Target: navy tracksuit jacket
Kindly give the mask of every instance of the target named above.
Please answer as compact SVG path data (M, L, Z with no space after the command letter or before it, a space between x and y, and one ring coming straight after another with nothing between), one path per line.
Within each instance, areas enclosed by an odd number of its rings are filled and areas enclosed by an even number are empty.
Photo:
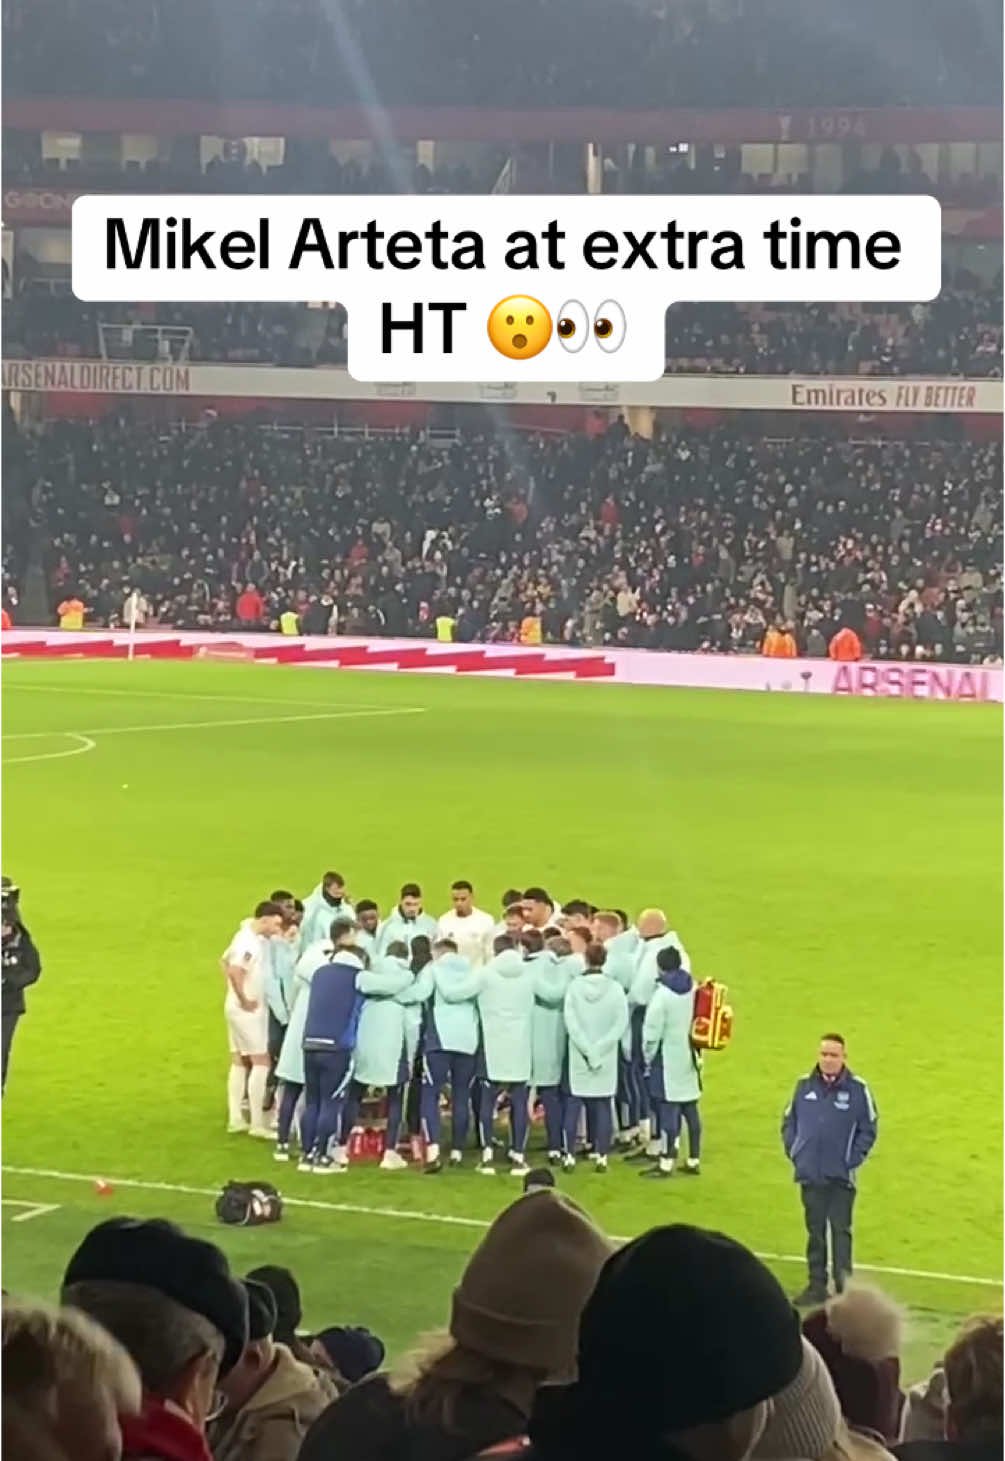
M846 1067L834 1082L827 1082L817 1068L799 1081L783 1119L782 1136L785 1151L793 1165L795 1180L801 1185L821 1184L834 1181L854 1187L856 1170L865 1160L876 1140L878 1119L876 1107L867 1084Z
M303 1051L354 1051L363 999L356 989L356 977L362 967L360 960L349 951L336 951L329 962L320 966L313 975L310 986L303 1040Z

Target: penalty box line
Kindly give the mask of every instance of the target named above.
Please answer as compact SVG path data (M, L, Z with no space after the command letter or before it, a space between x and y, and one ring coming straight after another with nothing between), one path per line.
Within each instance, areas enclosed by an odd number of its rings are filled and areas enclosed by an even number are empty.
M284 1206L381 1218L412 1221L485 1230L490 1226L490 1220L420 1211L290 1197L283 1193ZM82 1173L4 1165L1 1170L6 1174L91 1184L99 1180L107 1181L111 1186L146 1191L216 1198L220 1189L198 1187L157 1181L109 1177L101 1179ZM1001 1288L1003 1280L970 1275L856 1262L856 1271L883 1275ZM760 1252L755 1255L767 1262L805 1265L805 1256ZM630 1242L628 1237L610 1235L618 1242Z
M425 707L396 707L390 708L349 710L299 715L256 717L183 722L141 724L137 725L92 727L81 730L51 730L2 734L3 742L63 737L85 737L148 732L166 732L182 730L200 730L336 720L352 718L369 718L410 715L425 713Z
M16 1216L12 1216L11 1221L17 1223L23 1223L60 1210L59 1204L40 1203L4 1197L0 1199L0 1206L20 1209Z
M248 695L243 696L167 690L156 690L118 687L74 686L58 686L31 681L20 681L7 670L8 694L31 693L68 694L80 697L101 696L242 704L336 711L341 710L376 710L385 708L370 702L346 701L337 702ZM67 660L57 663L78 664L95 664L94 660Z

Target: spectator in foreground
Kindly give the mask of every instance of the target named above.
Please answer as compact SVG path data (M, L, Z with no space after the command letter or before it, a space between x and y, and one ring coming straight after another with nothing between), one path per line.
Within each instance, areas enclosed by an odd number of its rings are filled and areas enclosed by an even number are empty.
M135 1365L121 1345L85 1315L71 1308L59 1309L4 1300L2 1322L3 1455L42 1461L64 1455L76 1461L118 1461L122 1444L119 1416L133 1416L141 1409L141 1381Z
M471 1258L454 1293L448 1333L428 1337L404 1363L398 1375L374 1374L336 1401L313 1426L300 1453L300 1461L374 1461L391 1456L421 1456L424 1461L459 1461L523 1433L538 1385L569 1378L574 1372L575 1336L580 1313L612 1246L576 1204L551 1191L524 1195L498 1216Z
M44 1433L33 1418L22 1409L18 1403L4 1400L0 1417L0 1441L3 1455L21 1461L75 1461L49 1434Z
M654 1228L619 1251L606 1264L585 1307L579 1329L578 1378L572 1385L545 1387L538 1392L530 1425L533 1461L609 1461L621 1457L649 1461L745 1461L766 1428L771 1401L795 1381L805 1360L798 1318L777 1280L753 1254L726 1236L683 1225Z
M946 1387L944 1364L940 1361L926 1379L912 1387L907 1393L902 1417L900 1442L943 1439L946 1403Z
M229 1374L242 1355L248 1336L247 1298L242 1284L231 1275L226 1256L213 1244L189 1237L169 1221L114 1218L91 1229L70 1261L63 1282L61 1301L87 1313L124 1346L139 1370L143 1388L143 1406L139 1415L122 1418L123 1457L150 1461L211 1461L205 1433L219 1379Z
M999 1461L1003 1453L1003 1321L1001 1317L978 1317L969 1321L946 1354L943 1364L945 1383L945 1404L942 1440L921 1439L906 1441L897 1446L894 1453L902 1461Z
M295 1359L313 1369L329 1401L344 1391L348 1383L325 1348L317 1343L317 1337L300 1333L302 1321L302 1307L299 1287L292 1271L282 1266L265 1265L248 1272L246 1282L254 1282L269 1289L275 1302L277 1315L273 1333L274 1341L288 1349Z
M831 1377L818 1351L804 1337L803 1344L803 1364L795 1380L773 1401L771 1417L753 1452L754 1461L892 1461L889 1452L875 1439L850 1430L842 1416L842 1408Z
M385 1357L385 1347L382 1341L367 1328L353 1326L332 1326L315 1333L310 1348L319 1361L352 1385L378 1370Z
M872 1434L888 1445L898 1440L904 1398L900 1388L900 1356L903 1322L902 1310L891 1300L875 1288L853 1284L843 1293L806 1317L802 1332L821 1355L832 1378L848 1425L859 1431Z
M290 1270L281 1266L265 1265L249 1271L245 1281L263 1285L270 1290L276 1307L276 1319L273 1331L273 1337L276 1343L284 1345L296 1358L305 1363L314 1363L308 1342L300 1337L299 1332L302 1322L302 1303L298 1283Z
M224 1410L208 1427L208 1437L215 1461L295 1461L306 1431L332 1398L311 1367L298 1361L286 1347L275 1342L276 1304L270 1289L263 1284L245 1280L248 1301L249 1337L240 1359L220 1385L227 1402Z

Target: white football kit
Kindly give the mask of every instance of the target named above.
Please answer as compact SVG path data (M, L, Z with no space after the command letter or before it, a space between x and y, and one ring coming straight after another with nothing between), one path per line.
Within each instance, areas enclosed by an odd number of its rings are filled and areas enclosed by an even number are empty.
M256 1002L256 1009L248 1011L242 1008L228 977L224 1009L231 1053L243 1056L258 1056L268 1053L268 1015L265 997L265 961L267 957L267 940L253 931L251 919L243 921L223 956L223 963L242 968L245 972L243 992L246 1000Z
M495 924L491 915L475 907L468 916L459 916L453 908L438 920L438 930L440 937L453 939L457 944L459 954L467 958L476 967L486 964L493 956L492 944L495 933Z

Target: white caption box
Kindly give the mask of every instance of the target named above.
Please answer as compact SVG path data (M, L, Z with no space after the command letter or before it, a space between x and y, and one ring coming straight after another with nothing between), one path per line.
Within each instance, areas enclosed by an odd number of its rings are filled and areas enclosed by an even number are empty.
M74 201L72 218L72 284L76 297L89 301L341 301L349 312L349 371L364 381L648 381L664 373L666 309L675 301L926 301L936 296L941 286L941 209L928 197L511 196L268 197L264 196L90 196ZM531 258L525 234L536 239L538 268L506 267L507 249ZM496 305L521 296L534 302L505 308L495 317L494 345L488 323ZM312 245L292 267L298 241ZM459 267L481 259L483 268Z

